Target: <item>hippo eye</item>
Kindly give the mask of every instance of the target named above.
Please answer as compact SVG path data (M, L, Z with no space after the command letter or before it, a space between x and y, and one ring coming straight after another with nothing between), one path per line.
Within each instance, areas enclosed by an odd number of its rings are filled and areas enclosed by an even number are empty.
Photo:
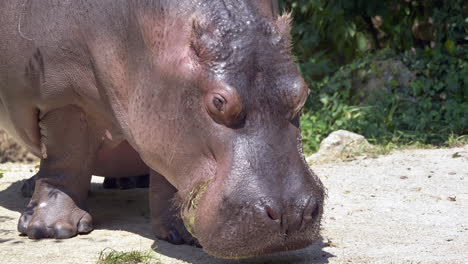
M225 99L221 97L215 96L217 97L214 97L212 102L213 102L214 107L220 112L224 112Z
M226 85L220 86L212 88L214 90L208 92L205 96L204 100L206 109L208 113L215 122L226 126L231 127L238 124L244 120L244 114L240 97L236 90Z

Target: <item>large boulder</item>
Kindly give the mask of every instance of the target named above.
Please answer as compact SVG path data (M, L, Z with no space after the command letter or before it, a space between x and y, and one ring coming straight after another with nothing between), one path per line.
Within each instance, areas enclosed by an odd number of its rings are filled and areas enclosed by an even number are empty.
M374 151L374 147L366 140L364 136L349 131L343 130L340 130L333 132L326 138L321 142L320 147L318 152L314 154L307 158L307 163L317 163L330 161L337 160L345 160L354 159L354 157L369 153Z

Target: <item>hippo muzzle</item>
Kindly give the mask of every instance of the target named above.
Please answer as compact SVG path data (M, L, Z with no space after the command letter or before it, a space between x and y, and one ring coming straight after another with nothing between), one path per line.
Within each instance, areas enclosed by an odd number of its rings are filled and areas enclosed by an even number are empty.
M296 144L283 138L283 143L275 145L268 144L254 137L240 137L235 142L232 156L229 161L220 162L217 174L214 178L195 186L189 196L182 211L182 216L186 227L199 241L205 251L214 256L222 258L242 258L269 254L277 252L304 248L312 244L319 236L320 221L323 210L324 191L321 183L317 176L311 171L298 150L293 148Z

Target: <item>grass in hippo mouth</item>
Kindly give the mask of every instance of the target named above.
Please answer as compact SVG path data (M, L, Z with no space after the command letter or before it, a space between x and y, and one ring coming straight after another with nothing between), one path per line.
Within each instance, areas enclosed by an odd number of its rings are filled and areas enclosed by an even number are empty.
M212 181L212 179L208 180L208 181L198 184L193 188L189 194L187 202L184 204L182 212L182 218L185 226L188 232L192 234L195 238L194 230L195 218L196 211L195 211L198 207L200 201L207 189L209 185Z
M197 185L197 186L193 188L189 195L188 204L187 202L186 209L189 210L197 209L199 202L203 196L203 195L206 191L209 185L212 181L212 179L211 179L207 181Z

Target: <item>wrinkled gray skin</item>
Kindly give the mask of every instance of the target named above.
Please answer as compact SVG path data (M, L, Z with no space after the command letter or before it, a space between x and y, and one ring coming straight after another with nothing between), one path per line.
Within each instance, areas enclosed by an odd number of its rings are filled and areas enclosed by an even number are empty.
M150 174L150 200L153 229L157 237L175 243L201 244L206 252L217 257L239 258L307 247L318 237L324 193L320 180L310 171L303 158L299 125L299 113L309 92L293 62L290 47L289 17L274 15L269 0L162 0L144 1L104 0L49 0L37 1L1 0L0 8L0 125L42 159L31 201L19 220L18 231L33 239L46 238L67 238L92 231L92 216L87 212L86 200L92 174L110 177L123 177Z

